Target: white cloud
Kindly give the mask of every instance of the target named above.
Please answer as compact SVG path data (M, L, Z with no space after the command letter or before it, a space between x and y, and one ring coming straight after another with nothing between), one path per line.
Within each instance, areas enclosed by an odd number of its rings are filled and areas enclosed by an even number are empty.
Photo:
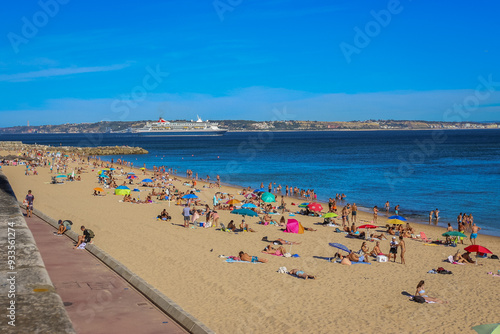
M102 72L119 70L129 66L131 64L117 64L115 65L105 66L83 67L58 68L54 68L36 71L20 73L10 74L4 74L0 75L0 82L4 81L9 82L22 82L29 81L40 78L45 78L49 77L71 75L76 74L98 72Z

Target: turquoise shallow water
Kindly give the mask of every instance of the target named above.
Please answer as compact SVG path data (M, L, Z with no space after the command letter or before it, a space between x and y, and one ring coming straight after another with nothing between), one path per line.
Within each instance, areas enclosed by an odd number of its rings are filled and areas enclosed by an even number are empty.
M419 221L427 221L429 211L439 208L441 217L440 225L450 222L455 226L456 216L461 212L473 213L476 222L486 234L500 235L500 223L495 218L500 208L500 130L449 130L445 131L394 131L229 133L221 137L175 137L153 138L117 135L1 135L0 140L20 140L24 142L57 145L93 146L98 145L127 145L145 147L151 154L122 157L139 165L146 163L147 167L165 165L176 168L182 176L188 168L199 173L200 177L220 175L224 183L256 187L262 182L267 186L270 181L283 185L315 189L320 199L326 200L338 193L346 193L348 202L355 202L360 206L371 207L376 204L381 208L388 199L392 206L399 204L403 215ZM109 156L104 159L118 158Z

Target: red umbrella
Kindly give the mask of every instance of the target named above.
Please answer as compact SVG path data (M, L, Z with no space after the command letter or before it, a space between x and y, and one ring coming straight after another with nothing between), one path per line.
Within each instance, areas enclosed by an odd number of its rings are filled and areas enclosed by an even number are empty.
M368 224L366 225L359 226L359 228L364 229L362 228L367 229L374 229L378 227L378 226Z
M308 203L308 208L312 211L321 211L323 210L323 206L322 208L321 204L317 203L310 203L309 205Z
M472 245L465 248L464 249L465 251L473 253L474 252L484 253L488 253L492 254L492 252L486 248L482 246L478 245Z

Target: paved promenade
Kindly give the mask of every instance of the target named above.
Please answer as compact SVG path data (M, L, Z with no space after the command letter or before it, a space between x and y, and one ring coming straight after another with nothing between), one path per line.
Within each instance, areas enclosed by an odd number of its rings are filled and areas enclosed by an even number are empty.
M75 329L79 334L98 333L187 333L184 329L158 309L147 299L133 288L127 282L88 252L84 250L73 250L73 240L65 236L58 237L52 233L56 230L38 217L34 216L25 220L34 236L48 272L57 292L61 297ZM78 226L74 226L74 231L78 230Z

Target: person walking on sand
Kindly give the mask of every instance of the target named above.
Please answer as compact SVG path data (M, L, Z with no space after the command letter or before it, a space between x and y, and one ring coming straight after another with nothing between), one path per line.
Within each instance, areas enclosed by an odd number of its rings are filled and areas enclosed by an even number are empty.
M31 217L33 212L33 209L34 195L33 195L31 190L28 190L28 193L25 198L26 204L26 211L27 217Z
M476 240L478 233L479 230L481 230L481 228L475 225L477 224L473 223L472 228L472 232L470 238L471 244L474 245L476 244Z
M403 236L402 235L399 237L400 243L399 241L399 245L401 252L400 256L401 258L401 264L405 264L405 255L406 247Z

